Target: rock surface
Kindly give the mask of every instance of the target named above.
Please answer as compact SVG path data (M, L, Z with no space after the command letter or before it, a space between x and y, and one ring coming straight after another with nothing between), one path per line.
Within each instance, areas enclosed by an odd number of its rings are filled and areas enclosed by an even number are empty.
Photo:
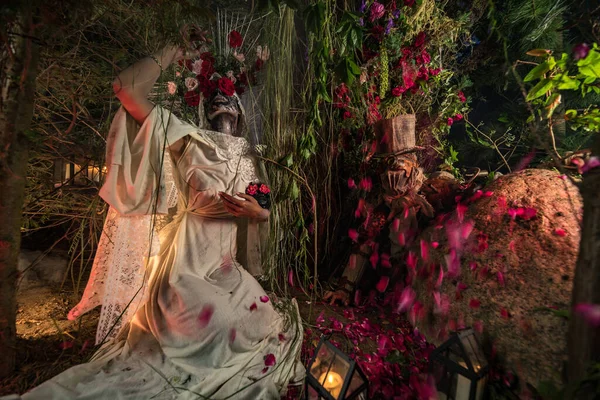
M506 365L517 373L521 379L536 386L541 381L560 382L563 361L566 357L567 318L560 315L570 308L572 284L579 247L582 212L582 201L576 186L556 172L548 170L528 169L521 172L503 176L470 199L463 200L456 210L445 218L438 220L421 234L417 243L423 240L429 250L429 261L425 262L419 248L412 251L420 255L418 273L414 286L419 300L425 307L417 326L421 327L430 341L440 345L448 332L462 326L471 326L490 335L498 354L505 358ZM444 275L441 288L436 288L442 265ZM433 249L431 242L439 242L437 249Z

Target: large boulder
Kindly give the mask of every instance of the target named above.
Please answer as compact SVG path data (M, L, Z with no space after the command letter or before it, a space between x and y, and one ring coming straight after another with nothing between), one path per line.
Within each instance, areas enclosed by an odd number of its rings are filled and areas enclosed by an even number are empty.
M503 176L470 199L465 199L451 215L438 220L421 234L417 244L422 240L429 250L428 261L424 261L421 253L420 267L414 285L419 300L425 307L420 319L416 323L435 344L441 343L450 331L462 326L471 326L490 335L499 355L504 356L506 365L514 370L522 379L536 386L541 381L560 382L563 361L566 357L567 320L563 313L570 308L572 284L579 247L582 212L582 201L577 187L554 170L528 169L520 172ZM441 287L437 287L441 265L444 273ZM414 253L419 254L421 245Z

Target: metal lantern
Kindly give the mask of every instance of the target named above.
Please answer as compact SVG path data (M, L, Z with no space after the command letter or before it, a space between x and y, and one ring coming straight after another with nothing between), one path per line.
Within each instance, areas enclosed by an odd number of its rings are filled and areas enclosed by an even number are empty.
M487 380L488 364L478 340L473 329L469 328L452 333L451 337L444 343L433 351L430 356L430 369L435 379L438 392L438 399L443 400L482 400Z
M355 399L366 400L368 395L368 383L366 377L354 360L352 360L345 354L338 349L329 341L327 337L322 337L307 368L305 398L307 400L327 399L328 400L346 400Z

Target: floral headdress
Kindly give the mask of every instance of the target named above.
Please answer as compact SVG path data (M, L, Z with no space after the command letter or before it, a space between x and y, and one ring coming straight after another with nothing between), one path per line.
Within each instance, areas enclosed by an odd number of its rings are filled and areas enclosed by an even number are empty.
M192 46L200 50L200 56L195 59L188 59L180 61L175 73L175 80L168 82L168 94L174 96L180 96L182 100L182 111L185 118L193 120L201 127L204 123L203 101L211 98L218 90L224 95L238 98L238 103L241 107L238 96L245 92L247 87L256 84L257 75L271 55L267 46L255 46L256 59L248 66L246 55L250 49L245 47L244 38L238 30L233 29L226 35L226 39L218 38L216 46L205 31L193 26L191 36L201 37L200 45Z

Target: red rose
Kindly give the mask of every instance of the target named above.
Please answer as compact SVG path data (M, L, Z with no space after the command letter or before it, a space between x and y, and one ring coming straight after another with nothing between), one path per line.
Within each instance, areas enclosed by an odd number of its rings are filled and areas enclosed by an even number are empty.
M453 119L454 121L458 121L463 119L463 115L459 113L455 115Z
M344 119L349 119L353 118L353 114L349 111L345 111L343 115L343 119L346 120Z
M264 184L261 184L259 190L261 193L266 194L270 193L270 190L268 186Z
M246 189L246 194L250 195L252 196L256 194L258 190L258 185L254 184L251 183Z
M429 72L431 76L437 76L441 71L441 69L440 68L436 68L434 69L430 69Z
M199 83L200 92L201 91L204 97L204 98L208 99L212 94L216 88L216 82L212 81L206 77L198 74L197 78Z
M391 92L392 95L396 97L398 97L402 95L403 91L401 87L394 87Z
M193 71L192 70L193 63L191 59L187 59L183 60L179 60L178 63L181 66L185 66L189 71Z
M243 39L240 33L235 30L234 30L229 33L228 38L230 47L234 48L238 48L242 46Z
M454 121L453 118L449 118L451 117L447 118L447 124L448 126L452 126Z
M218 80L217 84L218 88L221 92L227 96L233 96L235 91L235 87L233 83L230 79L226 77L223 77Z
M201 75L207 78L210 78L215 71L214 64L209 60L203 60L201 66Z
M214 63L215 61L215 59L211 52L204 52L200 54L200 59L204 61L209 61L210 63Z
M184 98L185 102L190 106L193 107L197 107L200 103L200 97L198 93L194 91L189 91L185 93Z
M414 46L415 48L419 48L425 44L426 36L427 35L423 32L420 32L417 36L415 40Z

